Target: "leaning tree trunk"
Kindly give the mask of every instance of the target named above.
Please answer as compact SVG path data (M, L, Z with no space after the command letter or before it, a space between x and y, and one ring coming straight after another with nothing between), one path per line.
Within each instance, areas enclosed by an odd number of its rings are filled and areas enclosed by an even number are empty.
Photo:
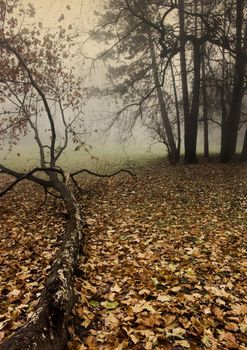
M157 92L162 122L162 126L166 134L168 143L168 148L169 158L171 163L174 164L178 161L178 152L170 120L169 119L166 104L164 99L164 95L160 81L158 69L155 55L155 51L152 39L151 33L149 31L149 44L150 54L152 62L152 69L155 85Z
M177 89L174 72L172 61L170 63L171 74L172 76L172 82L174 94L175 103L176 115L177 133L177 159L179 162L181 150L181 123L180 116L179 105Z
M69 221L66 228L62 244L54 260L51 271L46 281L44 288L37 306L33 314L26 324L17 330L13 335L0 345L0 350L63 350L67 341L67 322L74 303L74 295L73 291L74 277L74 273L79 253L79 248L83 238L82 229L82 221L79 206L74 197L63 183L58 180L54 181L54 188L59 191L63 198L67 208L69 216Z

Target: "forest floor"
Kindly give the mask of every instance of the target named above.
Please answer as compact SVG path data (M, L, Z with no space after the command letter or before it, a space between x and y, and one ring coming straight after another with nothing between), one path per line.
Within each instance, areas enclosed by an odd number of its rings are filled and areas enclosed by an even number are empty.
M81 183L85 191L79 196L85 208L87 224L84 254L80 258L75 285L76 303L70 320L68 348L77 350L90 349L180 350L185 349L247 349L247 262L246 258L247 210L247 168L243 166L214 164L170 167L155 164L138 170L137 179L124 174L107 180L82 178ZM11 333L24 322L35 306L63 230L66 221L61 213L62 205L52 199L42 206L43 192L36 186L27 182L18 185L14 191L5 196L1 203L0 292L0 339ZM2 184L8 180L4 175L1 179Z

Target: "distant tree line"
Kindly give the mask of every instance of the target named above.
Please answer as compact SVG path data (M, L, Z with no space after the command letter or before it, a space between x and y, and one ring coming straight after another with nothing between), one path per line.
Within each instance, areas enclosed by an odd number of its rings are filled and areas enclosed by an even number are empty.
M240 159L247 162L247 148L246 109L244 102L246 95L247 29L247 3L241 0L197 0L193 1L171 0L105 0L103 10L99 14L98 25L91 34L94 39L107 42L109 46L100 56L109 63L108 76L113 85L100 93L117 96L123 105L111 122L122 121L126 131L131 130L139 118L155 138L166 145L171 163L179 162L181 151L181 145L184 145L184 160L188 163L196 163L198 155L197 150L197 139L199 126L203 127L204 143L204 158L210 158L210 126L217 124L221 131L220 150L220 161L225 162L232 161L236 155L236 147L240 129L245 131Z

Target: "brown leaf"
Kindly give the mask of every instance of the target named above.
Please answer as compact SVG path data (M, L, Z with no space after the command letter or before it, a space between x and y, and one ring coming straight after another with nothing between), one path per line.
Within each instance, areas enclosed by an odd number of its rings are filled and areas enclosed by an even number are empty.
M228 348L229 349L239 349L239 345L237 341L236 340L235 335L231 333L222 332L220 335L220 340L224 342Z

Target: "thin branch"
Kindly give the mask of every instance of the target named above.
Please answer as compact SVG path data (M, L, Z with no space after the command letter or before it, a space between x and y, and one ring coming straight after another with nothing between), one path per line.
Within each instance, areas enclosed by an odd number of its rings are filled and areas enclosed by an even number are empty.
M135 178L136 178L136 174L129 170L125 169L121 169L111 174L99 174L87 169L82 169L70 174L70 176L73 182L77 188L78 189L80 190L80 188L77 183L75 179L74 180L74 176L84 173L86 173L95 176L105 178L107 178L115 176L121 173L126 173L130 175Z
M118 39L113 45L101 54L98 56L97 57L95 60L98 59L96 60L103 58L108 53L121 42L125 39L132 33L137 29L142 22L138 22L130 31L123 36Z
M15 126L24 121L27 121L28 119L29 118L24 118L19 120L15 122L14 122L11 124L7 126L3 129L0 129L0 134L3 133L4 133L9 129Z
M62 199L62 197L57 195L53 193L47 189L46 190L47 194L48 194L57 199Z
M133 16L138 18L143 22L151 27L152 27L158 31L158 32L162 34L162 29L157 25L146 18L142 15L141 15L134 11L132 7L130 5L128 0L125 0L125 3L128 9Z
M43 102L49 121L51 129L51 136L52 134L51 141L50 163L51 167L54 166L55 157L54 156L55 149L56 133L55 124L52 116L51 111L49 106L45 95L41 88L38 84L34 79L33 75L30 69L26 63L24 59L18 51L14 48L5 40L0 40L0 45L4 47L15 55L18 60L27 74L32 85L35 89L41 98Z
M85 43L96 35L100 32L102 31L102 29L106 28L106 27L114 24L118 24L117 23L119 19L126 9L123 8L119 13L114 20L114 21L106 23L99 27L94 27L91 32L91 33L82 43L82 45L85 45Z

